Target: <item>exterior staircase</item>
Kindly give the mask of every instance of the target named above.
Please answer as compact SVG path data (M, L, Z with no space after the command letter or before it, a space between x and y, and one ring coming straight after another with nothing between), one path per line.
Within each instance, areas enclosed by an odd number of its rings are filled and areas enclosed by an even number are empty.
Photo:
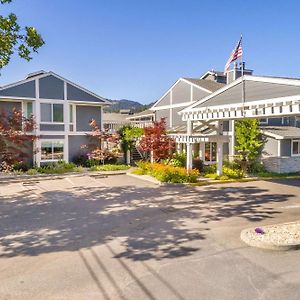
M143 160L144 158L141 152L134 146L134 147L131 152L131 157L132 163L135 163L137 161Z

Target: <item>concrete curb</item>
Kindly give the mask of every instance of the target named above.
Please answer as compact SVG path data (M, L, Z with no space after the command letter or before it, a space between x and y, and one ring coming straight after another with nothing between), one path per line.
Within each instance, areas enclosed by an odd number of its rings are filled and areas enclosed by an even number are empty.
M48 174L26 175L21 175L2 177L0 179L0 184L13 183L23 182L48 180L61 179L68 177L78 177L82 176L87 175L91 177L103 177L121 175L126 175L126 170L122 171L101 171L79 172L73 172L61 174Z
M149 182L150 182L157 185L161 185L161 182L154 178L148 175L139 175L133 174L129 172L128 171L127 175L132 177L135 178Z
M283 251L296 250L300 249L300 243L294 244L276 244L259 240L251 239L248 234L249 230L255 230L255 228L247 228L249 229L244 229L241 233L240 237L242 241L252 247L253 247L270 250Z

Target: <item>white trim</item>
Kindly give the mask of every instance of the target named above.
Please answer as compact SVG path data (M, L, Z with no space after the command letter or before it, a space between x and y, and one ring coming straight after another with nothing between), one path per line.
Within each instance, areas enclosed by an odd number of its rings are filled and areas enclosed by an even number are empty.
M6 99L13 102L19 102L23 100L34 101L37 99L35 98L27 97L7 96L0 96L0 100L1 99L7 100Z
M296 156L300 156L300 139L292 139L291 142L291 156L295 157ZM293 144L294 142L298 142L298 154L293 154Z
M0 89L1 90L5 90L5 89L20 85L29 82L36 80L35 81L39 80L41 78L47 77L51 75L85 92L101 100L103 104L111 104L108 100L104 98L73 82L51 71L48 72L42 73L42 74L37 76L26 79L2 86ZM36 97L37 99L37 94Z
M194 87L195 87L210 94L213 93L212 91L202 87L192 82L185 78L181 78L182 80L183 81L187 83L188 83Z
M269 118L263 118L259 119L259 125L268 125L268 122ZM261 121L265 119L267 121Z
M84 106L97 106L99 107L104 105L103 103L93 102L81 101L71 100L67 100L70 104L74 104Z
M157 106L162 99L181 81L186 83L197 88L210 94L213 92L209 90L208 90L197 85L184 78L180 77L163 95L163 96L160 97L150 109L151 110L157 110L158 108ZM190 101L186 101L187 105L190 105ZM159 109L162 109L163 106L160 106Z
M228 84L207 96L197 101L196 101L191 105L185 109L178 113L183 113L189 111L196 106L201 104L207 101L215 96L216 96L224 92L232 87L233 87L238 84L242 82L242 78L241 77L236 80Z
M61 160L65 160L65 147L66 145L65 140L64 138L60 139L61 138L49 139L45 139L41 138L40 141L40 154L42 151L42 143L45 142L51 142L52 144L52 157L53 155L53 143L57 142L61 142L63 145L63 159ZM45 162L55 162L60 161L57 159L45 160L44 161L41 157L40 162L44 163Z
M160 110L172 108L185 107L191 104L189 103L191 102L187 102L183 103L175 104L171 105L167 105L158 107L151 109L155 111Z
M275 138L277 140L283 139L285 138L281 136L267 131L267 129L263 130L262 131L263 134L272 138Z
M281 141L279 140L277 140L278 145L276 146L278 147L277 151L278 153L277 152L279 158L281 155Z

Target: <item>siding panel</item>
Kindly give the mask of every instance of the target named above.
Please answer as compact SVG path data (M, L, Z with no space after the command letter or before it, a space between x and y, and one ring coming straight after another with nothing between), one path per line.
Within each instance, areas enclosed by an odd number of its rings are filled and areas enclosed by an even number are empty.
M190 102L191 98L191 85L185 82L180 81L173 87L172 92L172 103L175 104L181 103Z
M17 85L17 86L12 87L1 90L0 91L0 96L20 97L29 98L34 98L36 97L35 92L35 80L29 82Z
M63 100L64 98L64 83L62 79L57 78L52 75L39 79L40 97L40 98L49 99L59 99Z
M89 124L93 118L97 123L99 126L101 123L101 107L87 106L83 106L77 105L76 108L76 121L77 131L91 131L91 128Z
M67 85L67 98L68 100L81 101L85 101L96 102L100 103L105 102L100 99L90 94L89 94L82 90L72 85L68 84Z

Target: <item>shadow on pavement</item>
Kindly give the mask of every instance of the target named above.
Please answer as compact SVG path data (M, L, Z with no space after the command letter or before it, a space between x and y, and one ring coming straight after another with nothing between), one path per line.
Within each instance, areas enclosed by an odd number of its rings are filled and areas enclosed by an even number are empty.
M208 231L207 224L212 221L216 221L232 217L240 217L252 221L257 221L271 218L280 212L270 208L269 203L286 201L291 195L272 194L269 190L253 187L210 188L205 191L189 187L181 188L160 188L125 186L118 187L74 188L67 190L42 191L37 193L30 189L12 196L0 197L0 257L12 257L20 255L31 256L52 252L63 251L74 251L100 244L106 243L117 237L121 240L124 251L115 255L116 258L125 257L132 260L145 261L151 259L175 258L189 255L200 249L188 245L192 241L205 239Z

